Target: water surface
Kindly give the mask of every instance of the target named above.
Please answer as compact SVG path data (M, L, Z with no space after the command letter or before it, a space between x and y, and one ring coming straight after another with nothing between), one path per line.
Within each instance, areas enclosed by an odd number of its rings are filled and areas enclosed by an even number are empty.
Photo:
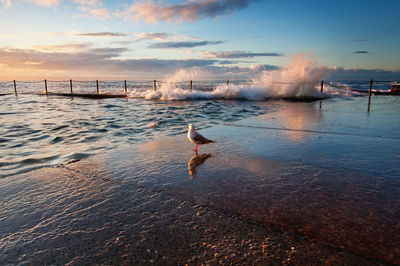
M17 96L11 95L1 96L0 117L0 154L0 178L72 160L80 159L129 144L147 142L165 136L179 134L185 132L187 124L194 123L199 129L266 113L276 108L275 104L260 101L256 102L242 101L206 100L196 101L166 101L135 99L107 99L95 100L91 99L21 94Z

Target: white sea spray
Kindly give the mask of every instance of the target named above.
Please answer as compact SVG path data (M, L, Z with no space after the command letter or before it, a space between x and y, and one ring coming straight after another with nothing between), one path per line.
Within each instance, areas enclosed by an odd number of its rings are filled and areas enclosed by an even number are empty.
M203 70L199 68L186 69L182 69L171 75L165 78L166 81L160 84L155 92L152 88L146 91L134 90L129 94L133 97L142 97L146 99L175 100L200 99L231 99L254 100L262 100L270 98L309 97L326 97L319 90L319 84L327 68L318 66L315 60L310 59L311 56L300 53L293 56L290 64L277 70L263 70L256 72L249 83L243 84L237 84L233 83L227 84L219 84L213 90L207 91L194 89L190 92L188 85L190 80L194 81L206 79L212 75L207 70ZM183 82L187 82L187 87L177 86Z

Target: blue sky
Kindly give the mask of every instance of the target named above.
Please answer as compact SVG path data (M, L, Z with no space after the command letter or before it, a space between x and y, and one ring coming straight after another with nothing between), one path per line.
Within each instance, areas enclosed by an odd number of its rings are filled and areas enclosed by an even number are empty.
M99 74L109 79L128 77L134 78L161 77L181 68L203 68L219 77L245 77L254 69L275 69L287 65L293 55L299 53L309 53L319 65L340 73L348 79L353 75L359 77L385 79L400 79L400 27L398 21L399 1L314 1L274 0L264 1L218 0L164 1L153 0L141 1L119 0L115 1L97 0L0 0L0 79L92 78Z

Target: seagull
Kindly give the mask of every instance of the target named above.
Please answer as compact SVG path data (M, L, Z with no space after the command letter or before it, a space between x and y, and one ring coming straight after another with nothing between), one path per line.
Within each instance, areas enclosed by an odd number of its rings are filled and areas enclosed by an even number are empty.
M196 147L194 151L195 151L197 155L198 149L198 145L201 145L213 143L216 141L210 140L204 137L196 131L194 126L193 124L189 124L187 128L188 128L188 138L192 143L196 144Z

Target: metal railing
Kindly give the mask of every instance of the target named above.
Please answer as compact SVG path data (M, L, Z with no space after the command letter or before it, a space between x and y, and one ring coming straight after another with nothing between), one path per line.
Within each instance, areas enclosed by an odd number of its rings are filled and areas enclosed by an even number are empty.
M40 81L0 81L0 88L10 87L14 89L13 93L18 96L19 90L24 94L52 95L71 96L83 96L95 98L128 97L128 90L139 90L137 89L147 90L152 89L156 92L162 86L169 84L174 87L193 91L193 89L207 91L211 91L217 87L226 84L226 86L235 85L251 85L252 83L246 80L198 80L194 83L192 80L179 82L154 80L129 80L101 81L97 80L93 81L75 80L49 80L45 79ZM342 85L329 81L322 80L320 84L320 92L323 94L324 86L328 85L331 87L365 93L368 93L368 112L370 111L371 97L372 93L382 93L382 90L373 90L373 85L376 84L389 86L398 82L394 81L375 81L371 79L370 81ZM306 84L318 84L318 82L312 81L300 81L296 82L278 81L273 81L272 85L282 86L296 84L303 86ZM369 90L361 90L358 88L369 84ZM0 90L0 95L12 94L11 92L3 93ZM384 93L391 93L386 90ZM42 93L37 93L39 89ZM398 91L396 94L400 94Z

